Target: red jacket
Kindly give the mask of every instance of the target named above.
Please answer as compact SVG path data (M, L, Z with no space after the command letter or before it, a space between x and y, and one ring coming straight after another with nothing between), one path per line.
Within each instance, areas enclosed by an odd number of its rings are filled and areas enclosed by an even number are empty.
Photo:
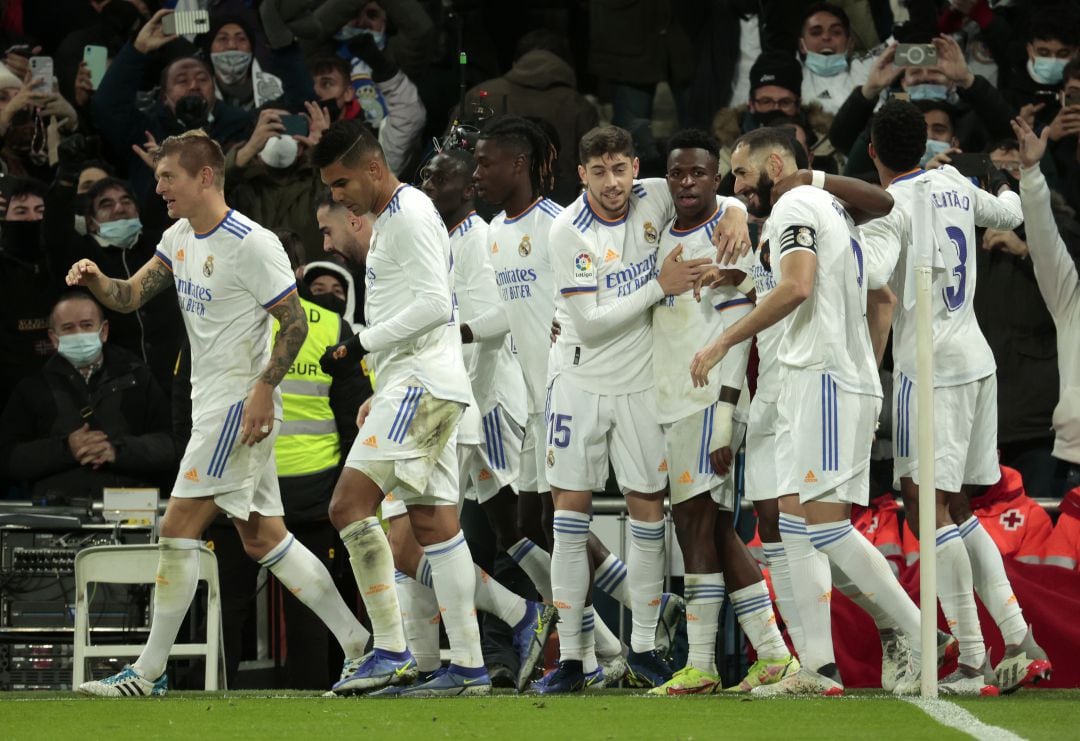
M895 575L898 577L904 565L904 555L901 545L901 536L898 513L899 507L894 496L888 492L871 500L868 507L852 505L851 520L854 527L872 543L887 559Z
M1076 572L1080 563L1080 486L1066 494L1060 506L1060 515L1056 526L1044 545L1042 563L1050 565L1059 566Z

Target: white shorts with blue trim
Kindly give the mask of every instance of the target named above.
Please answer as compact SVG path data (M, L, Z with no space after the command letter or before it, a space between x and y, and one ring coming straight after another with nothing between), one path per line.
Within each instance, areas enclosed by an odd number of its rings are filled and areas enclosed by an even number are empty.
M760 501L776 499L785 494L793 494L797 490L781 491L779 481L782 478L787 481L791 476L779 476L777 468L778 464L775 451L777 416L776 401L766 401L759 393L753 399L750 404L746 435L745 495L749 501Z
M935 488L947 492L960 492L964 485L992 485L1000 479L1000 471L997 453L997 386L996 377L992 374L976 381L960 385L934 388ZM895 370L893 388L893 407L894 485L899 486L901 478L910 477L918 485L918 420L917 387L913 380Z
M371 411L361 427L345 461L345 465L360 471L374 481L384 493L393 492L394 497L413 504L457 504L459 499L456 430L465 405L458 402L435 398L418 382L412 380L409 384L380 391L372 398Z
M213 497L217 507L234 518L247 520L251 511L266 516L283 516L284 512L279 489L273 450L282 422L277 418L269 436L251 448L239 442L244 401L239 401L226 409L209 413L193 419L191 433L171 495L181 498Z
M524 431L500 405L496 406L481 418L483 442L477 445L459 445L458 449L460 481L466 497L478 501L481 505L494 497L503 487L510 486L517 494L517 484L520 468Z
M544 413L533 413L528 415L520 457L520 468L518 482L518 491L548 493L550 489L546 474L546 418Z
M622 492L656 493L664 489L667 482L667 465L663 432L657 418L655 388L624 394L597 394L581 388L561 374L551 384L546 451L547 479L551 486L570 491L602 491L607 483L609 459Z
M721 477L714 472L711 464L710 453L719 447L713 445L716 403L689 416L672 423L662 425L664 431L671 505L678 505L708 491L721 509L731 511L734 504L734 482L731 474ZM746 426L742 422L733 421L731 447L733 452L738 450L742 442Z
M827 372L819 370L787 369L784 374L777 406L777 425L775 455L779 486L791 493L797 491L801 502L819 501L867 505L869 500L869 459L882 399L875 396L852 393L841 389Z

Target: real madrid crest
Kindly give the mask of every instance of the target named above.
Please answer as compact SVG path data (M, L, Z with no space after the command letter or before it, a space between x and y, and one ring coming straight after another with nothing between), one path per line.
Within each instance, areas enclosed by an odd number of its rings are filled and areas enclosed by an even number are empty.
M208 278L212 276L214 268L213 260L213 256L209 255L204 263L202 270L204 276Z
M796 243L804 247L808 247L813 246L814 242L813 236L808 227L800 227L795 238Z
M554 466L555 462L555 458L554 449L549 448L547 453L546 460L547 465L549 468Z
M529 235L525 235L522 239L518 247L519 256L526 257L531 253L531 241Z
M651 244L656 244L658 239L658 232L652 222L645 222L644 227L644 236L646 241Z

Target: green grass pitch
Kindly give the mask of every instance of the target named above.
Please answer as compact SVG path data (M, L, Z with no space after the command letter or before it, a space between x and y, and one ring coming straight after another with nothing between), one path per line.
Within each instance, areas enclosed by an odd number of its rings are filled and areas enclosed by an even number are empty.
M941 725L913 705L875 692L852 692L842 698L755 700L738 696L659 698L616 692L547 698L498 694L491 697L429 700L326 699L304 692L246 691L220 693L176 692L159 699L95 699L55 693L13 693L0 696L0 738L10 741L29 739L200 739L205 738L288 739L501 739L509 741L528 739L836 739L840 738L899 739L961 739L970 737ZM1024 738L1045 741L1080 738L1080 691L1028 690L1009 697L952 699L985 723L1003 728Z

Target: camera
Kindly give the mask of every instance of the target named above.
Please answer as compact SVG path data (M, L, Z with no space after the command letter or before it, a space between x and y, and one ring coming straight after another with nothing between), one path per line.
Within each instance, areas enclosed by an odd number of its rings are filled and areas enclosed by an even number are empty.
M898 66L935 66L938 62L937 49L931 44L899 44L896 50L894 63Z

